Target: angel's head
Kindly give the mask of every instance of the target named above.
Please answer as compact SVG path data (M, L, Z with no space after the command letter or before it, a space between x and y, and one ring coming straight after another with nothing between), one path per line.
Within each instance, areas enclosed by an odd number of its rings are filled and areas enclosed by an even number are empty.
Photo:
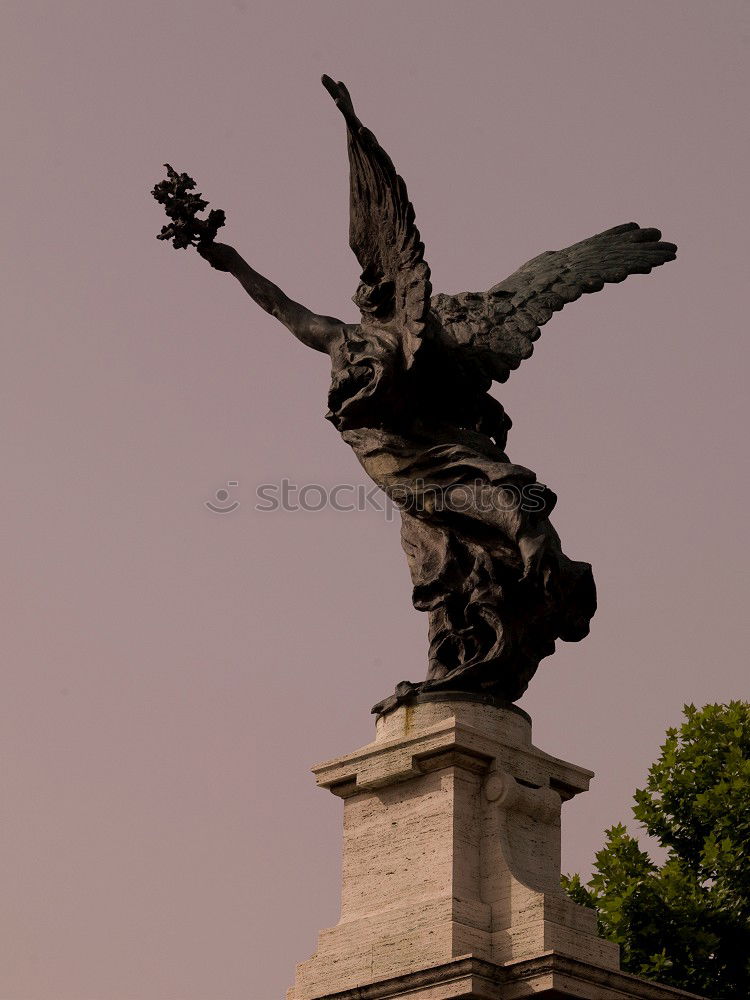
M389 315L393 312L395 291L395 286L393 281L385 279L383 275L373 267L368 267L362 272L357 290L353 298L361 313L381 318Z

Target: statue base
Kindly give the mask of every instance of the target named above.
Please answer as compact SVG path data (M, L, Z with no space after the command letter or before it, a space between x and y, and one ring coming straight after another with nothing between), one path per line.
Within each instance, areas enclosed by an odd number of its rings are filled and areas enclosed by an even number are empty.
M592 772L548 755L531 744L531 720L524 711L486 696L434 691L418 695L377 717L375 741L355 752L314 767L317 783L345 800L342 904L339 924L320 933L316 955L300 965L286 1000L447 1000L517 1000L526 997L673 1000L691 995L620 973L618 946L597 937L595 913L572 902L560 888L560 816L562 802L588 789Z

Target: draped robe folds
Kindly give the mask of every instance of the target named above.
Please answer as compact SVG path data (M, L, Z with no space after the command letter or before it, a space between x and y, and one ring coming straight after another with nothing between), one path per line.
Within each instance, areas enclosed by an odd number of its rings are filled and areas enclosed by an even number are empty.
M522 696L541 659L553 653L556 638L576 641L586 636L596 605L595 589L590 565L568 559L560 550L559 539L547 519L557 499L528 469L511 463L492 438L474 428L477 398L456 390L461 374L453 367L454 391L442 393L433 367L421 363L420 353L429 358L428 344L422 345L413 362L406 362L398 337L389 331L347 327L333 354L328 416L370 477L400 508L402 523L401 539L411 570L414 607L429 614L429 668L426 682L398 684L396 694L373 708L379 712L422 691L444 688L483 692L513 702ZM522 582L523 564L518 544L519 535L545 531L549 539L542 572ZM460 506L445 500L460 486ZM488 494L497 501L488 508Z

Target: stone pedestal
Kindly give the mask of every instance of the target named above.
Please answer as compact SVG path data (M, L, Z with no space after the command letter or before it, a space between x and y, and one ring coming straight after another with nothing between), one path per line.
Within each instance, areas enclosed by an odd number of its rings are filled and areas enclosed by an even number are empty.
M593 773L548 755L531 744L531 720L521 709L473 696L446 693L425 695L378 718L375 741L357 751L313 768L318 783L345 800L342 904L339 924L320 933L316 955L301 964L286 1000L371 1000L409 996L409 1000L506 1000L535 996L657 1000L690 996L619 973L618 947L597 937L594 913L573 903L560 889L560 815L562 802L587 789Z

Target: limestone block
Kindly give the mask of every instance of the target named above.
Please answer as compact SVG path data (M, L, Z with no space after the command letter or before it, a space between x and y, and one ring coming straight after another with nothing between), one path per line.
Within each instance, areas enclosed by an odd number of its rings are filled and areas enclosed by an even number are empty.
M378 717L374 742L350 754L314 767L317 782L345 800L341 918L336 926L320 933L316 955L299 966L288 1000L316 1000L434 969L467 957L502 968L550 953L612 972L619 969L618 947L597 937L594 913L573 903L560 889L560 818L562 802L587 789L593 773L548 755L531 744L531 719L518 708L471 696L429 694ZM430 986L424 1000L468 996L444 982Z

